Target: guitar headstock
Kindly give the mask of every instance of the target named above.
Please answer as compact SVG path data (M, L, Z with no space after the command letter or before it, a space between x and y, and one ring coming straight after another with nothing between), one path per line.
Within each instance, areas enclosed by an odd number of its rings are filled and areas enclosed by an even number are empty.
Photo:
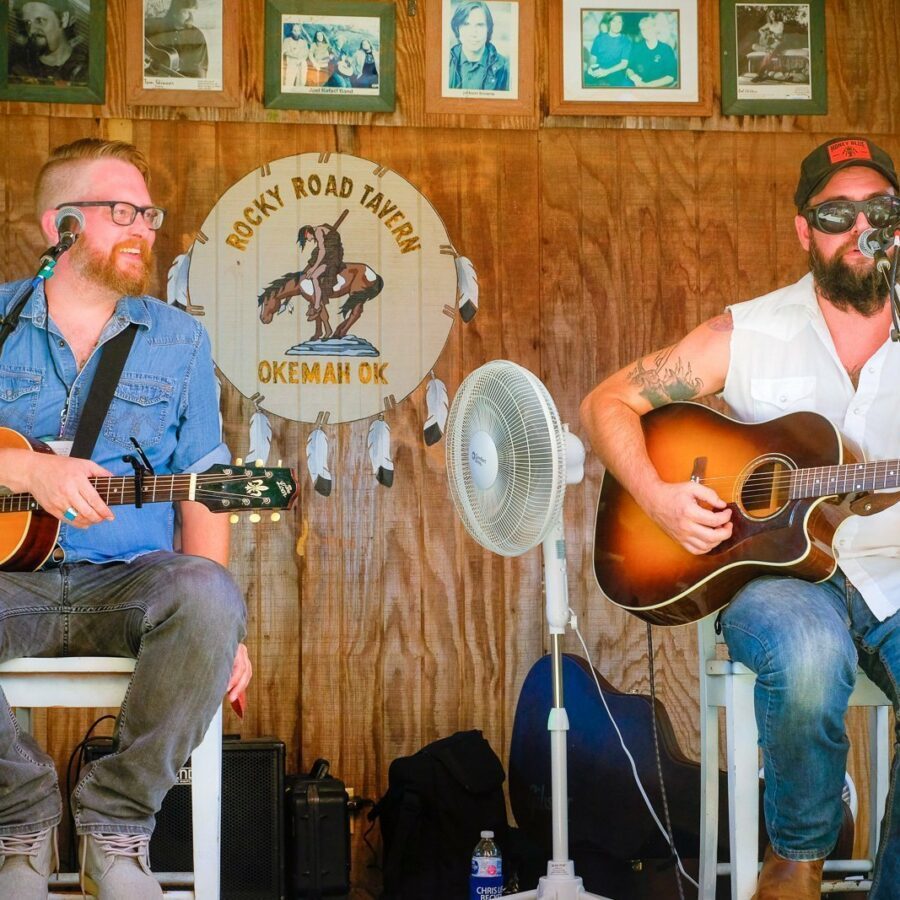
M234 513L262 510L271 511L289 509L297 498L296 476L292 469L286 468L235 464L214 466L197 477L194 500L203 504L212 511Z

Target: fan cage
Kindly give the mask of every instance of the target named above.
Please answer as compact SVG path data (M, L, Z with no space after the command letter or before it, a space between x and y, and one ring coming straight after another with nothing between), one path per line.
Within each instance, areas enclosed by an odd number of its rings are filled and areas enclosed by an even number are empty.
M470 374L463 382L453 401L448 418L446 459L452 499L469 534L484 547L503 556L518 556L542 542L553 525L561 517L565 486L565 435L553 400L540 380L525 368L505 359L486 363ZM484 491L474 481L467 456L473 435L480 431L488 433L495 443L498 456L498 473L493 485Z

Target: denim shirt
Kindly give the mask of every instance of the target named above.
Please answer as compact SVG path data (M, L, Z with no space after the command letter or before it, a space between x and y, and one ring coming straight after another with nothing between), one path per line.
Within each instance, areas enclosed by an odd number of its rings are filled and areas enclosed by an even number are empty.
M231 455L222 440L215 378L208 335L197 319L152 297L121 297L85 367L78 373L72 349L48 315L42 283L32 293L13 332L0 353L0 424L35 439L72 441L98 364L100 347L133 322L139 326L91 458L115 475L133 474L133 467L122 458L134 450L130 437L136 437L157 475L185 472L203 472L215 463L227 463ZM160 502L137 507L120 505L110 507L116 519L79 530L62 522L59 539L67 562L94 562L127 561L151 551L173 549L174 509L172 503ZM26 282L0 284L0 309L5 314L15 294Z

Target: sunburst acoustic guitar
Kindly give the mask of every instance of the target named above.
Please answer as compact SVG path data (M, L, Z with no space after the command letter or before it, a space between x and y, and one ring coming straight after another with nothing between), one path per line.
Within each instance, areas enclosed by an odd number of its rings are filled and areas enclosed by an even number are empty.
M287 468L249 467L234 465L217 465L200 474L144 475L141 480L140 495L141 503L168 502L187 500L200 502L213 512L237 513L256 510L273 511L290 508L296 498L297 490L294 472ZM58 537L60 521L42 509L32 495L25 493L7 493L0 496L0 570L9 572L30 571L40 567L52 553ZM135 505L137 498L135 476L92 477L91 482L107 505ZM0 427L0 449L28 449L38 452L53 453L47 445L24 436L11 429Z
M704 555L691 554L658 527L608 471L604 477L597 511L593 559L596 578L603 594L615 604L654 624L677 625L693 622L725 606L740 587L762 574L788 574L815 582L827 578L836 570L832 544L836 528L858 508L849 502L859 493L900 487L900 460L858 462L843 444L840 434L826 418L812 412L797 412L764 423L743 424L695 403L674 403L647 413L641 420L649 456L664 481L679 482L694 479L712 487L732 510L733 536Z

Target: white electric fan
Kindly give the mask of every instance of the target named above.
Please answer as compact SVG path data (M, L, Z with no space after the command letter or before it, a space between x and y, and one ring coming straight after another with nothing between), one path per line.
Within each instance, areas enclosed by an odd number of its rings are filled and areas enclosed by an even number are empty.
M553 703L548 722L551 746L552 830L553 855L537 889L511 896L549 900L603 900L586 892L568 854L566 731L569 725L563 702L561 639L570 620L562 510L566 484L578 483L583 477L584 446L560 422L555 404L544 386L531 372L512 362L499 360L482 365L464 380L450 408L447 431L446 457L451 496L468 533L485 548L504 556L518 556L542 544L546 610L552 652Z

